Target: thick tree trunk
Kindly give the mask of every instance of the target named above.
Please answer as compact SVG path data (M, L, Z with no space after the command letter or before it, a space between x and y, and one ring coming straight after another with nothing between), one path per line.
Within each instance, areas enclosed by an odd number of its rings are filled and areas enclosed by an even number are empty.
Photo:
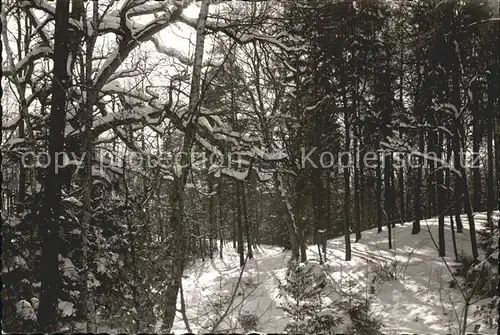
M56 165L62 166L62 158L60 154L64 152L64 132L66 121L66 106L67 98L66 94L70 81L67 65L70 51L69 46L70 39L69 30L69 0L57 0L55 14L55 42L51 108L49 119L49 140L48 144L50 161L46 173L42 204L38 222L42 244L42 251L40 269L41 292L37 318L38 322L38 331L48 333L57 332L58 311L57 306L60 295L61 278L58 263L59 246L60 240L59 234L60 222L62 214L61 201L62 194L61 190L62 184L56 170Z
M275 184L276 192L279 196L282 204L283 204L286 215L286 220L285 220L290 240L292 254L292 258L298 259L300 255L298 237L298 230L296 225L295 218L291 204L289 200L281 178L282 177L278 175L278 171L274 175L274 180Z
M474 216L471 203L470 198L466 169L464 165L464 159L463 155L465 144L464 136L465 132L460 119L454 118L452 129L453 135L452 139L454 154L455 152L455 169L460 172L460 176L456 176L456 180L460 181L463 202L464 208L468 219L473 259L477 261L478 255L478 251L475 228ZM457 221L457 231L459 229Z

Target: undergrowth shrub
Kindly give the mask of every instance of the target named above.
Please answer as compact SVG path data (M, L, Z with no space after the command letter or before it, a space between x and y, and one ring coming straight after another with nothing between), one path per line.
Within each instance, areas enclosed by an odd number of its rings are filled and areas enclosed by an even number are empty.
M472 315L491 329L498 329L498 318L497 314L499 299L497 292L497 286L499 281L499 277L497 269L499 260L498 247L498 239L499 235L497 226L488 226L487 230L478 230L478 246L485 259L478 261L474 261L472 257L462 255L458 257L459 264L454 267L454 274L459 280L460 289L473 294L473 299L471 299L476 302ZM457 286L455 280L449 281L449 286L453 288Z
M245 332L249 332L256 329L258 324L258 320L259 320L257 315L248 312L244 312L238 316L238 321L241 327Z
M382 325L381 321L375 318L370 311L370 301L361 299L351 300L351 304L347 306L350 319L352 323L349 333L360 335L380 335L381 333L380 329Z
M291 319L283 331L290 333L343 333L350 330L357 334L380 334L381 323L371 316L369 309L369 302L359 293L351 289L347 292L327 274L324 266L315 261L309 261L298 264L294 261L290 264L285 282L281 283L279 296L282 300L281 307Z

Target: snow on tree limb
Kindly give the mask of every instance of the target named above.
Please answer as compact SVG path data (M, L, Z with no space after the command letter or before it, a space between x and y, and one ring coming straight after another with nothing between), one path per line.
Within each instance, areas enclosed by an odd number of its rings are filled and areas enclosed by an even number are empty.
M207 21L207 28L213 32L221 32L240 44L247 44L256 41L266 42L274 45L287 52L292 52L301 50L305 50L305 46L293 47L288 46L280 40L280 39L287 35L284 34L278 34L274 36L268 36L253 32L238 31L237 27L241 28L242 24L238 24L220 23L222 22L211 20L213 21ZM181 13L179 20L189 26L195 27L196 20Z
M192 65L192 60L185 56L182 52L175 48L170 48L165 46L159 41L157 37L153 36L149 39L154 45L156 49L159 53L164 54L170 57L176 58L177 59L182 63L186 65Z
M53 48L47 47L39 47L28 52L26 56L21 60L14 65L14 67L3 68L2 70L4 76L10 76L17 73L21 70L35 61L42 58L47 57L53 57Z
M148 24L143 26L141 30L130 33L121 40L117 48L108 58L97 75L95 81L95 90L98 91L105 85L113 74L123 62L130 52L142 43L150 39L155 34L159 32L173 23L179 18L182 12L182 7L180 10L178 7L174 6L173 10L155 19Z

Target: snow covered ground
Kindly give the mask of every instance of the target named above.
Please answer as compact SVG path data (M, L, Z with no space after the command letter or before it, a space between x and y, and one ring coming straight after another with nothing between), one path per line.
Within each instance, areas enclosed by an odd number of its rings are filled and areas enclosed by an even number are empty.
M372 299L371 309L374 317L382 321L384 334L399 334L404 332L441 334L458 333L458 319L462 319L464 300L458 288L449 288L453 278L443 260L439 257L435 244L438 240L437 219L422 220L422 231L417 235L411 235L411 223L396 226L393 230L395 248L389 251L386 227L379 235L376 229L362 232L362 239L357 243L352 243L352 261L344 261L344 237L328 240L326 271L342 286L354 281L361 293ZM283 252L281 247L259 246L255 253L255 257L246 264L239 283L241 270L236 252L227 244L223 259L199 261L185 272L183 284L187 315L192 332L210 332L221 317L226 315L214 331L244 332L238 323L239 316L248 313L258 316L258 323L254 330L260 332L281 332L289 320L279 307L280 301L278 284L285 278L290 252ZM471 255L470 240L466 215L461 217L465 226L462 234L456 234L457 250L460 255ZM487 301L480 302L469 309L468 332L472 332L477 325L481 325L479 333L486 334L496 333L496 329L488 329L480 318L473 315L476 306ZM450 267L455 264L449 221L447 217L446 222L446 261ZM184 333L186 329L181 313L177 313L174 332ZM486 213L476 213L475 220L477 229L485 229ZM309 246L308 259L318 259L317 246ZM236 287L238 287L234 299L230 301Z

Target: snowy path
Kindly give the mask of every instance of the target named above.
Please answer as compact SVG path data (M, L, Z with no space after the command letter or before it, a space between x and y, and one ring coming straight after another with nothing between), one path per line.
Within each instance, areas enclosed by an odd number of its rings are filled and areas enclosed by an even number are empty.
M363 232L361 241L352 244L352 262L344 261L344 241L342 236L327 242L328 273L341 284L348 280L357 282L363 293L372 298L372 311L375 317L383 321L383 333L392 334L404 332L445 334L457 332L457 317L462 313L463 299L458 289L448 287L452 278L442 259L438 257L436 248L431 237L437 242L437 219L422 221L422 231L417 235L411 235L411 223L396 226L393 230L396 248L389 250L386 228L378 235L376 229ZM228 314L216 331L243 332L237 321L240 314L250 313L259 317L257 331L264 332L281 331L288 321L279 307L278 290L279 281L284 278L290 254L278 247L262 246L255 251L255 258L248 261L235 297ZM227 302L234 292L241 270L238 264L238 255L228 245L224 251L224 258L203 262L199 261L186 272L183 284L188 316L192 330L196 332L209 332L212 326L227 309ZM467 219L463 215L464 232L456 235L458 254L471 255ZM448 218L446 224L446 261L450 266L454 264L454 257ZM179 312L173 328L179 332L185 331L182 318ZM486 215L479 212L475 217L477 228L485 225ZM308 259L318 259L316 246L309 246ZM483 325L480 331L485 335L496 331ZM471 310L469 323L475 320ZM388 279L388 273L394 277Z

